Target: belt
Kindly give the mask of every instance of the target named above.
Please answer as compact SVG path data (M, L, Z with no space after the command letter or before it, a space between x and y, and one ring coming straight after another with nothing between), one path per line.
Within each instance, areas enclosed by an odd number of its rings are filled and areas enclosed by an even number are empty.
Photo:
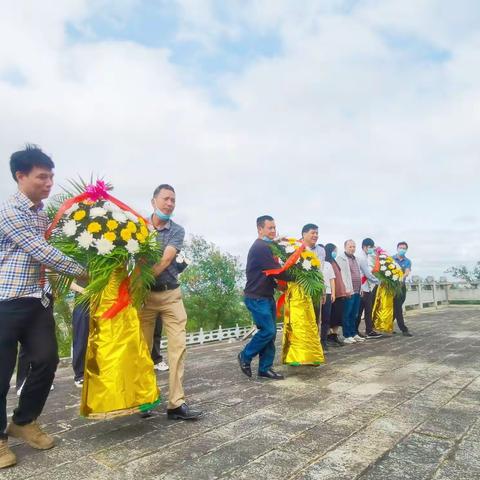
M175 283L164 283L162 284L156 284L151 287L151 291L158 292L173 290L179 287L179 284Z

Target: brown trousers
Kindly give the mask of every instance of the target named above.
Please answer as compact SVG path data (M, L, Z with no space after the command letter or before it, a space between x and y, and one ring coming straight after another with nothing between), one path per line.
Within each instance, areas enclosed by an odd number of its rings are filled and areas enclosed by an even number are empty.
M169 394L168 409L177 408L185 402L185 397L183 387L184 366L186 353L186 331L187 315L184 306L181 293L181 288L176 289L159 292L151 292L147 298L144 308L140 311L140 321L144 336L150 352L152 349L154 332L157 315L160 314L163 323L163 327L167 334L168 344L167 348L169 368Z

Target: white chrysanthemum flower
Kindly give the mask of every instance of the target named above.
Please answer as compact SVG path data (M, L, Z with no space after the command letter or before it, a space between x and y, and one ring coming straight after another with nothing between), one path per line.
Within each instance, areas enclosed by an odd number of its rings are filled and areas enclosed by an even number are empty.
M388 268L384 265L380 267L381 272L382 271L386 271L387 269Z
M380 262L380 265L385 265L386 261L385 263L385 260L380 260L379 264Z
M122 208L111 202L108 201L103 204L103 208L108 211L111 212L119 211L123 211Z
M392 275L392 274L390 270L386 270L388 271L385 271L385 275L388 277Z
M392 276L392 279L396 281L397 281L399 277L398 278L398 274L397 276L396 274Z
M89 216L92 218L101 217L105 217L107 213L107 210L102 207L94 207L90 209Z
M113 219L120 223L126 223L127 221L127 217L124 212L120 211L113 211L112 214Z
M78 236L76 240L80 247L87 249L93 244L94 239L93 235L89 232L85 230Z
M302 264L302 267L306 270L310 270L312 267L311 261L309 260L304 260Z
M285 249L286 253L293 253L295 251L295 247L293 245L289 244L288 245Z
M123 212L129 220L135 223L138 223L139 220L138 217L131 212L129 211L125 211Z
M387 257L388 256L384 254L380 254L379 257L381 259L386 259Z
M114 244L111 241L104 238L95 241L95 246L98 250L98 254L102 255L110 253L114 248Z
M277 243L280 245L285 247L289 245L290 245L288 241L281 241Z
M65 211L65 215L70 215L77 210L78 210L79 206L78 203L74 203L70 208Z
M67 236L70 237L75 235L78 227L77 223L73 220L68 220L70 221L65 222L62 228L63 233Z
M127 251L131 254L134 254L138 252L139 250L139 243L137 240L131 239L126 243L126 247Z

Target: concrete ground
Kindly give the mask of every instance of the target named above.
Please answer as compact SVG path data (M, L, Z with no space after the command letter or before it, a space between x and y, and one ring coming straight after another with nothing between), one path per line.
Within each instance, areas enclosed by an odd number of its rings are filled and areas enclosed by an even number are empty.
M79 391L73 384L70 367L61 368L40 422L56 437L58 445L50 451L41 452L11 441L18 460L18 466L0 472L0 479L68 480L95 479L270 479L452 480L480 478L480 307L450 307L408 313L407 322L415 336L408 339L397 333L391 337L329 350L327 364L320 367L279 367L288 377L285 381L249 380L239 370L235 356L243 344L225 342L189 348L185 384L189 403L206 411L205 416L197 422L168 422L162 405L156 415L145 420L136 415L109 421L88 421L78 416ZM168 395L167 386L168 372L157 375L164 396ZM8 400L10 413L16 401L15 394L10 392Z

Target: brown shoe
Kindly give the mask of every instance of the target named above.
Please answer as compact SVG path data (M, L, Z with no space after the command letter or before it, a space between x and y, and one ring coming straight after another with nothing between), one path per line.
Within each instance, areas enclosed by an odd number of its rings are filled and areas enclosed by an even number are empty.
M26 425L20 426L11 421L6 431L7 435L24 440L28 444L34 448L42 450L51 449L54 445L54 439L52 437L41 430L36 421L34 421Z
M14 453L12 452L8 446L8 441L5 439L0 439L0 468L4 468L15 465L16 463L16 457Z

